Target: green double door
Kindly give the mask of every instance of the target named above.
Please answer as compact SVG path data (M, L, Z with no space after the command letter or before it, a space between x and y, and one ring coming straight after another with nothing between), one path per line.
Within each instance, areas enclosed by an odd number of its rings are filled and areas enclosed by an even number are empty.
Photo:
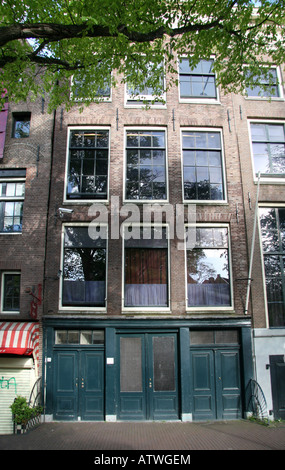
M238 419L242 417L241 390L240 377L240 362L238 349L217 348L201 349L190 351L192 375L191 379L192 387L192 400L193 420Z
M117 339L118 341L117 346L119 362L118 385L118 419L125 420L158 420L165 419L169 420L178 419L179 415L177 368L177 341L176 334L150 333L137 334L120 334Z
M86 349L69 349L58 350L54 352L53 400L54 419L63 420L104 420L104 352Z

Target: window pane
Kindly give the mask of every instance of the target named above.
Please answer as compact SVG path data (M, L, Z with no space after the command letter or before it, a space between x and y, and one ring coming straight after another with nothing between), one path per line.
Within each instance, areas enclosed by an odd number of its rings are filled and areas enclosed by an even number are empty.
M132 337L128 338L120 337L120 390L123 392L142 392L142 351L141 338Z
M153 365L154 379L153 379L155 391L175 391L175 363L174 336L167 336L165 337L153 337Z
M18 312L20 308L20 274L4 274L4 279L3 277L4 282L3 303L3 307L4 311L13 311Z

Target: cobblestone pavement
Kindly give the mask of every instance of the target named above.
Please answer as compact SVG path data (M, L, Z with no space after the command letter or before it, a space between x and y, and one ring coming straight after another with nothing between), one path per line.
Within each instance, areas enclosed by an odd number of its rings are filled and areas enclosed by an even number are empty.
M236 421L192 423L172 422L118 422L114 423L104 422L61 422L43 423L33 430L23 435L0 435L0 450L79 450L104 451L170 451L223 450L285 450L285 422L272 424L268 426L245 420Z

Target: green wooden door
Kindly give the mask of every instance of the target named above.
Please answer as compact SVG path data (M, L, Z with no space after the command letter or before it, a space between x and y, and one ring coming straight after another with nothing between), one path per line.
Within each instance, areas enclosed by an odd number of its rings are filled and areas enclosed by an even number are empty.
M102 420L104 417L104 378L103 363L104 357L102 351L83 350L77 350L57 350L54 354L54 399L53 404L54 414L54 418L60 420Z
M120 368L118 380L118 419L145 420L178 419L177 352L177 342L175 334L163 334L145 333L143 334L122 334L118 336L118 352Z
M193 420L236 419L241 418L241 399L239 350L227 349L199 349L191 351L192 385L192 398Z

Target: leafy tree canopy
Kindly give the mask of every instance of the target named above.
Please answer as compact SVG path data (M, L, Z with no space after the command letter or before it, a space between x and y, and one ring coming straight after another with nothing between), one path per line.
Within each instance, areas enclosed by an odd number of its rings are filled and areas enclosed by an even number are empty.
M261 64L267 65L268 61L278 65L285 62L284 25L285 0L262 0L258 2L243 0L115 0L2 0L0 7L0 70L2 86L6 90L11 101L25 100L29 93L35 97L44 91L50 95L50 110L62 104L70 107L75 99L88 96L91 101L95 100L99 89L104 89L112 71L111 79L114 85L117 80L125 80L137 90L148 76L148 83L159 96L163 83L161 76L161 63L164 63L165 69L173 79L167 86L177 80L177 55L186 54L194 67L202 57L206 59L215 53L215 70L220 85L227 91L240 92L249 76L244 71L245 63L249 66L252 80L262 73ZM83 80L80 90L70 95L70 82L73 75L73 93L78 81ZM148 69L151 62L151 75Z

